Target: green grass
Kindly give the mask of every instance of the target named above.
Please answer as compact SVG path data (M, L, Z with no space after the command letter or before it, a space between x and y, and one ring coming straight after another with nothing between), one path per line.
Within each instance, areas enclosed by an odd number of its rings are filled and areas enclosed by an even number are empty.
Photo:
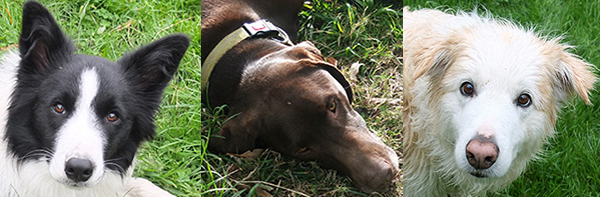
M401 155L402 150L401 137L401 73L400 58L402 51L400 45L402 37L401 18L401 7L397 1L390 3L363 0L341 1L330 1L316 0L301 13L301 27L298 41L310 40L320 49L324 56L337 58L339 67L352 85L355 98L353 105L365 119L369 128L379 133L385 143L389 145ZM200 159L200 190L207 196L236 196L259 195L263 192L267 192L274 196L370 196L360 192L347 177L339 175L334 171L320 168L316 162L300 162L272 151L268 151L256 160L248 160L226 155L216 155L205 152ZM227 117L203 107L202 112L202 133L207 134L218 130ZM391 190L381 194L374 194L371 196L400 196L402 184L398 182ZM365 63L354 72L349 66L355 62ZM203 136L200 149L205 151L207 138Z
M180 66L181 66L171 87L167 88L161 112L156 119L158 136L152 141L144 144L138 154L138 162L135 172L136 176L144 177L177 196L197 196L203 189L199 180L201 176L200 160L204 151L200 149L202 142L200 131L200 95L197 90L200 86L200 1L192 0L125 0L115 1L93 0L43 0L42 2L55 17L62 28L74 41L78 48L77 53L101 56L115 61L125 53L159 38L175 32L185 33L191 37L192 43ZM0 50L15 49L14 45L17 44L21 26L22 0L0 0Z
M544 147L545 151L540 160L531 162L524 174L506 189L493 195L498 196L598 196L600 189L600 122L598 118L600 111L600 98L597 91L592 91L591 99L594 106L587 106L579 99L566 106L561 114L556 126L556 136ZM596 1L528 0L487 0L476 3L472 1L437 1L412 0L403 2L413 9L419 8L458 9L470 11L476 8L480 11L487 9L495 16L504 17L529 27L534 25L537 30L545 35L564 35L564 42L577 47L573 52L594 65L600 65L600 55L598 37L600 17L600 3Z

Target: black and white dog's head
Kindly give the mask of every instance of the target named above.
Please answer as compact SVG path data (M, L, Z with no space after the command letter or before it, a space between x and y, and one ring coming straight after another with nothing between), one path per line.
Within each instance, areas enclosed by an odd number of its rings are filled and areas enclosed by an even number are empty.
M23 10L22 30L19 42L19 49L21 60L17 74L17 83L12 95L6 133L8 148L20 164L35 162L47 163L49 172L55 180L67 185L79 187L92 186L101 181L104 173L109 172L123 175L131 165L140 143L153 137L155 128L153 119L161 100L162 93L175 72L190 42L186 35L173 35L165 37L124 56L117 62L112 62L103 58L84 55L74 54L75 46L63 33L49 11L38 2L25 2Z

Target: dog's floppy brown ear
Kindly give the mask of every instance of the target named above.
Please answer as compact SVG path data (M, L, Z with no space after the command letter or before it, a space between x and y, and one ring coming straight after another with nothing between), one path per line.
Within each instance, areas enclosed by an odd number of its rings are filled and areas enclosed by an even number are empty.
M409 60L406 60L408 64L413 64L412 70L404 70L405 76L405 81L413 81L425 75L429 76L432 81L432 84L438 83L442 78L447 69L452 65L455 60L454 58L461 49L455 45L455 38L446 40L444 44L432 46L431 50L427 50L423 53L416 56L416 57ZM408 72L411 75L406 75Z
M444 46L434 52L431 58L430 66L426 71L421 71L430 76L433 83L438 83L442 78L447 69L454 63L456 55L461 50L457 47L449 47L455 44L451 42L447 42Z
M589 92L593 87L594 83L596 82L597 78L591 70L594 66L582 60L575 55L565 51L563 51L560 56L560 61L558 66L556 69L556 78L555 83L566 95L564 96L571 95L577 93L582 100L587 104L591 104L590 100L588 96Z
M219 132L212 134L209 140L209 145L208 150L214 153L229 153L240 154L252 149L255 148L255 140L258 134L255 122L246 114L240 114L233 117L226 121Z
M352 103L353 99L352 90L349 83L345 78L339 69L333 65L328 63L323 63L325 62L317 64L319 65L319 66L331 74L342 86L346 92L349 102Z
M295 46L301 48L305 50L300 50L295 54L298 59L305 59L305 58L309 59L317 65L330 73L342 86L345 90L350 103L352 103L353 97L351 88L349 82L345 78L341 72L336 66L337 62L334 58L325 58L315 46L314 44L309 41L304 41ZM328 62L325 61L330 61Z

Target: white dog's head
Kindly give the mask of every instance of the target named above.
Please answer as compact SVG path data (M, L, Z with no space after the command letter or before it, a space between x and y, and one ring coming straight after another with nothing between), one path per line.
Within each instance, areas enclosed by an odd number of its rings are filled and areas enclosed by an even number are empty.
M441 111L436 119L445 121L440 137L454 145L454 160L452 165L475 177L501 177L511 170L520 172L528 161L538 153L546 139L553 134L555 120L562 104L567 101L576 93L589 105L588 93L597 79L590 70L590 65L568 52L569 46L560 44L558 39L548 39L508 22L486 21L492 19L481 19L453 34L436 49L431 61L431 65L423 74L429 76L431 100L440 102L430 102L435 111Z

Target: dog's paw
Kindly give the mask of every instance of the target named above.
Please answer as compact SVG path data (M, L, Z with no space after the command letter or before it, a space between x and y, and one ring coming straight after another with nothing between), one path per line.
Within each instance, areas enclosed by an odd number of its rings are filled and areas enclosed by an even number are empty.
M145 179L141 178L131 178L125 185L123 189L124 189L127 197L175 197L175 196L153 184L153 183Z

